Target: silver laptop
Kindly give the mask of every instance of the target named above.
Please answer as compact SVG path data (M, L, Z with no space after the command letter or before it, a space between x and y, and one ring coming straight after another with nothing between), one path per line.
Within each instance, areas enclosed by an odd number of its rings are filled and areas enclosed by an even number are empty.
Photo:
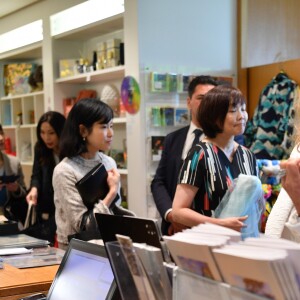
M120 299L119 293L115 282L113 273L108 259L104 247L99 245L74 239L72 239L62 261L46 297L41 294L32 295L21 299L30 300L42 299L49 300L64 300L68 299L77 300L87 299L91 300L108 299Z

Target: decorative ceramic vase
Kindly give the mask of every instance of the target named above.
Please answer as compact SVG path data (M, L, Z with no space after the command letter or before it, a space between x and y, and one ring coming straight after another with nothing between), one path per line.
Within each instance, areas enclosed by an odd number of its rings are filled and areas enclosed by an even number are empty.
M112 108L114 113L114 117L119 117L120 115L120 94L118 89L113 85L105 85L101 93L101 95L100 99L107 104Z

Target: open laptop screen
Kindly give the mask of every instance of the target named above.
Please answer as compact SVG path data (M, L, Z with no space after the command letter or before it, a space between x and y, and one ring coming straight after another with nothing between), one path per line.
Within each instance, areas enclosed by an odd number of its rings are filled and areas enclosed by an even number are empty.
M77 300L87 299L91 300L106 299L111 299L115 291L116 287L114 280L114 276L108 259L104 247L90 243L72 239L69 246L49 291L47 298L49 300L63 300L68 299Z

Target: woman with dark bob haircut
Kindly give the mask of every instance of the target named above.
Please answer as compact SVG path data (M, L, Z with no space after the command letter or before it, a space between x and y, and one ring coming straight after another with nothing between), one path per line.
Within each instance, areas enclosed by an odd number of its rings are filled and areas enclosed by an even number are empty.
M73 235L80 232L80 226L82 222L83 216L88 210L83 201L75 185L78 181L94 167L100 163L103 163L108 173L107 183L109 187L109 191L105 198L100 200L95 204L87 221L86 226L87 231L93 226L93 213L104 213L111 214L109 208L115 198L120 191L120 176L117 170L116 162L110 157L102 152L109 150L113 139L113 111L108 105L98 99L86 98L78 101L69 112L64 129L62 133L60 148L62 149L61 154L64 158L55 168L53 177L54 197L56 212L57 234L58 246L63 249L66 249L68 242L68 236Z
M206 93L199 107L197 118L205 134L205 138L192 148L184 162L180 172L178 183L173 203L173 217L175 221L189 227L205 222L209 222L236 230L240 231L244 225L247 216L218 219L213 217L213 212L219 204L228 189L232 184L234 179L240 174L253 175L258 176L258 171L256 161L254 155L247 149L234 141L234 136L243 134L248 117L246 110L244 97L238 89L228 86L224 86L220 85L215 87ZM198 191L199 197L193 201Z
M40 238L47 238L53 243L56 230L55 222L54 218L55 218L54 193L52 183L53 170L59 162L60 149L59 146L59 141L65 122L65 118L61 113L54 111L48 111L41 116L38 122L36 131L37 137L37 141L35 147L34 160L30 186L30 190L26 197L27 202L30 202L37 206L37 217L39 223L46 223L48 228L49 234L47 237L41 236L38 232L33 231L29 228L25 233Z

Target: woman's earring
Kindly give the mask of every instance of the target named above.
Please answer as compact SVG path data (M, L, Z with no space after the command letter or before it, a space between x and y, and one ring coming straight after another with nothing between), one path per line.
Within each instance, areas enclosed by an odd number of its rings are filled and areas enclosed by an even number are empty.
M86 139L84 136L83 139L84 143Z

